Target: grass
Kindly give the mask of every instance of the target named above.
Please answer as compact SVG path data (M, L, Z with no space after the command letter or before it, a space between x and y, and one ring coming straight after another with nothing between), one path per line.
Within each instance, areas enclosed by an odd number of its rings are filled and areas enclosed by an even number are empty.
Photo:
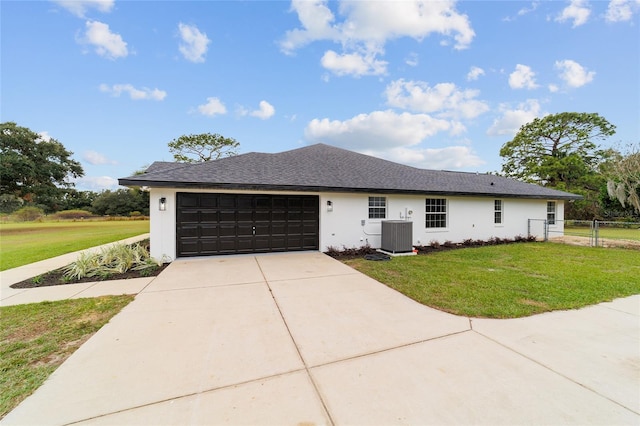
M0 308L0 418L4 417L7 413L38 388L59 365L125 306L133 300L133 296L107 296L95 298L78 299L3 307Z
M582 247L550 243L520 243L515 244L455 250L417 256L399 257L387 262L373 262L362 259L346 260L345 263L423 304L454 314L472 317L505 318L523 317L548 311L578 308L618 298L640 293L640 251L628 249Z
M19 223L0 224L0 271L13 268L60 255L116 241L149 232L149 220L124 220L122 221L107 221Z

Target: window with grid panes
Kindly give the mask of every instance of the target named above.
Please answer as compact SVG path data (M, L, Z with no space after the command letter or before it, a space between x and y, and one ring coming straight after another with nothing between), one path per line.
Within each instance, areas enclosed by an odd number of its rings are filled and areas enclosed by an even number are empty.
M547 221L549 225L554 225L556 221L556 202L554 201L548 201L547 204Z
M368 208L369 212L369 219L382 219L386 218L386 197L380 197L374 196L369 198Z
M494 200L494 224L502 224L503 222L503 204L502 200Z
M447 224L447 200L443 198L426 198L426 217L425 224L426 228L446 228Z

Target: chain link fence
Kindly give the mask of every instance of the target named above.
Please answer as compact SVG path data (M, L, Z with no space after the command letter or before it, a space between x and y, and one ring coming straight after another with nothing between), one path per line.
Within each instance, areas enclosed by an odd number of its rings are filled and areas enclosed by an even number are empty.
M552 223L543 219L528 219L528 235L536 237L545 241L550 240L595 247L629 247L640 248L640 222L607 221L557 220Z

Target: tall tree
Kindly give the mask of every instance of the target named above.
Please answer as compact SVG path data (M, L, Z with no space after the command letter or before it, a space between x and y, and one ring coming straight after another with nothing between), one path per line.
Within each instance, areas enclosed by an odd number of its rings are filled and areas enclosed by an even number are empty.
M84 172L80 163L71 158L73 153L67 150L61 143L54 139L44 140L42 136L25 127L18 126L15 122L0 123L0 193L5 194L12 194L30 202L37 202L37 198L50 198L63 193L65 189L71 188L75 185L68 179L83 176Z
M600 170L602 166L613 154L613 150L600 148L596 142L603 140L615 134L615 126L596 113L586 113L564 112L535 119L521 127L515 137L501 148L500 155L504 160L502 167L503 174L509 177L583 195L585 199L569 206L567 216L576 219L591 219L599 214L599 192L605 182Z
M613 199L617 199L624 208L628 205L633 207L636 213L640 214L640 144L634 145L630 145L625 155L618 155L609 162L609 167L607 171L607 189L609 197Z
M202 134L196 134L184 135L169 142L168 144L170 151L173 155L175 160L179 162L194 163L214 160L225 157L236 155L239 144L235 139L225 137L218 134L204 133Z

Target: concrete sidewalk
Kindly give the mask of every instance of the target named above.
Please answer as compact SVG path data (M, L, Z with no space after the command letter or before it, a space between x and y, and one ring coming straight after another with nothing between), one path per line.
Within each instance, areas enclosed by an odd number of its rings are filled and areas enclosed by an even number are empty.
M54 301L72 298L91 297L106 295L137 294L156 277L152 277L124 280L118 280L73 284L58 286L21 289L10 288L11 285L66 266L75 261L82 252L96 252L102 249L118 243L130 244L149 238L149 233L84 250L74 252L0 272L0 306L6 306L38 302L46 300Z
M417 303L319 252L273 254L177 260L137 295L136 299L73 354L37 391L3 419L2 424L103 424L107 425L220 424L283 425L498 424L640 424L640 295L579 310L556 312L515 320L470 319L446 314Z

